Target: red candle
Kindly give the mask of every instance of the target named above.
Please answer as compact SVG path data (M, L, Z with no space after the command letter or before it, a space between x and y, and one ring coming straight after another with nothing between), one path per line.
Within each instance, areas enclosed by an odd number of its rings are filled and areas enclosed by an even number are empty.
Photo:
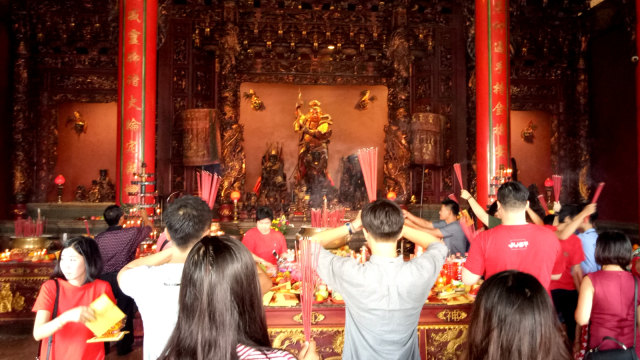
M596 203L602 191L605 184L604 182L600 182L596 190L592 200L591 202L592 204Z

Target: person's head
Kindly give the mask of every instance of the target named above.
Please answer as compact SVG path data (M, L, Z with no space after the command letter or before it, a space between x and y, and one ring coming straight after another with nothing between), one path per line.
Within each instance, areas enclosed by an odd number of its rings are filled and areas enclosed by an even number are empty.
M598 213L597 211L595 212L589 216L587 216L579 228L580 231L584 231L590 228L592 228L595 224L595 222L598 218ZM587 203L583 203L579 205L578 209L580 212L583 211L586 206L590 204Z
M616 231L606 231L598 235L595 251L595 259L596 263L602 266L607 265L618 265L624 269L631 263L632 257L632 245L628 237L624 233Z
M394 203L386 199L380 199L373 202L366 204L362 210L361 216L362 224L366 234L374 238L375 241L382 242L394 242L399 239L404 223L404 218L401 209Z
M579 212L579 209L577 205L573 204L564 204L558 214L558 219L560 223L568 223L572 221Z
M120 222L123 217L124 213L120 207L116 205L112 205L107 207L104 211L103 215L104 219L108 225L109 226L114 226L122 224Z
M164 215L168 236L173 243L180 249L188 249L192 244L201 239L205 232L209 229L212 216L211 211L207 203L198 197L190 196L183 196L170 204Z
M440 220L449 220L457 218L459 211L459 207L458 203L450 199L446 199L442 201L440 210L439 211L439 216Z
M256 209L256 226L260 233L267 235L270 231L272 222L274 217L273 212L269 207L263 206Z
M163 352L162 359L236 359L236 345L240 344L260 348L270 347L259 282L254 261L249 251L241 242L225 236L221 237L206 236L194 245L187 258L182 275L179 297L179 313L175 328Z
M497 200L503 211L510 212L524 212L528 203L528 197L529 193L526 187L519 182L511 181L503 184L499 187L497 195Z
M80 284L91 282L98 278L102 271L103 267L103 262L98 245L92 238L82 236L73 238L64 243L60 254L60 258L55 267L51 278L59 278Z
M487 360L520 359L524 360L571 359L563 338L562 331L550 298L545 289L536 278L529 274L513 270L508 270L493 275L483 283L476 298L468 330L467 360Z

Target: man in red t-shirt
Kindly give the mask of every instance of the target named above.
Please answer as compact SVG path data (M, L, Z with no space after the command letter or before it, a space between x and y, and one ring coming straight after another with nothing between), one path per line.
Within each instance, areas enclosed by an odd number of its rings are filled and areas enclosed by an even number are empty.
M274 216L272 210L267 207L259 207L256 211L257 226L247 231L244 236L242 242L251 252L254 258L257 262L269 267L276 265L279 257L283 254L287 252L287 248L286 241L282 233L271 228L272 221Z
M531 274L547 289L552 278L559 279L562 271L562 265L554 266L556 259L560 254L560 245L558 239L552 231L541 226L527 223L526 218L526 209L528 205L528 190L520 182L508 182L499 187L497 204L502 213L502 224L494 228L480 233L472 243L469 252L462 274L464 283L469 285L474 284L483 276L487 279L494 274L504 270L514 269Z
M556 261L562 265L563 271L560 279L551 281L550 288L554 305L560 319L566 326L567 337L572 345L576 334L576 323L574 315L577 306L578 296L578 291L583 275L580 263L585 259L585 255L582 246L581 240L575 234L571 234L567 239L560 241L562 254ZM578 207L574 205L564 205L559 214L559 219L560 223L556 229L561 232L567 227L571 225L572 221L579 216ZM551 226L553 231L555 227Z

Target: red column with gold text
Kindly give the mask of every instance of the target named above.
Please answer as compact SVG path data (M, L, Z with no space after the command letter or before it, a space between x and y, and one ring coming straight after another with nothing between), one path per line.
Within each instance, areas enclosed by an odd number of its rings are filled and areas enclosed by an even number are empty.
M476 0L475 38L476 52L476 90L477 94L476 115L476 149L478 201L484 208L495 194L496 188L491 186L493 177L497 175L501 167L505 170L509 168L509 152L510 148L509 131L509 69L508 38L508 0Z
M157 0L120 0L119 6L120 16L119 26L118 107L116 181L116 204L135 204L140 202L138 195L129 195L140 191L139 186L130 184L135 180L140 180L134 174L140 173L142 162L146 163L146 172L155 172L155 123L156 101L156 48L157 26ZM145 193L153 192L154 186L147 186ZM144 203L152 203L154 198L146 198Z

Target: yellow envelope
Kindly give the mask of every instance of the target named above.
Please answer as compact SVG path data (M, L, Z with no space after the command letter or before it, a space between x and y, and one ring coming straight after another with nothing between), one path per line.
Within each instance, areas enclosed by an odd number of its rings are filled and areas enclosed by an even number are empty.
M93 301L89 306L94 312L96 318L94 321L85 323L85 324L95 335L99 337L109 330L113 326L125 317L125 315L111 300L106 294L103 294Z

